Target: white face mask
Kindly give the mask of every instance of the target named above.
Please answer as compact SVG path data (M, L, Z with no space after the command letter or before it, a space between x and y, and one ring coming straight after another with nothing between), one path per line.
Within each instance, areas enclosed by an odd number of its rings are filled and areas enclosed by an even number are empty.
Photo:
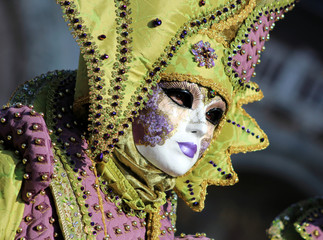
M147 129L147 125L151 124L149 117L141 125L133 124L133 130L135 142L138 151L142 155L155 166L166 173L175 177L183 175L192 168L206 148L213 136L213 132L225 109L225 103L220 96L216 96L212 99L208 99L207 94L208 90L193 83L183 82L165 82L159 85L163 88L158 95L158 103L157 110L159 115L166 115L168 124L172 126L172 131L166 135L166 139L157 144L143 143L140 139L143 135L138 133L143 131L142 127ZM138 134L141 136L138 142ZM211 123L210 120L216 120Z

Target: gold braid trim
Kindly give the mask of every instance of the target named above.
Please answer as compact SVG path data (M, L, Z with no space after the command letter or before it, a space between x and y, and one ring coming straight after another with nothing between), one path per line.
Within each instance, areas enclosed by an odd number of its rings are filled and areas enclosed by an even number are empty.
M213 80L204 78L198 75L187 74L171 73L163 73L159 75L161 76L161 77L159 81L187 81L189 82L198 84L202 86L210 88L218 93L227 101L227 105L230 106L232 102L232 99L228 92Z
M256 6L256 0L250 0L248 4L245 7L245 8L240 11L240 13L232 17L222 21L218 23L213 24L210 29L203 29L198 32L198 34L207 35L209 38L214 39L218 42L223 44L225 47L229 47L229 42L235 37L237 30L240 26L239 26L250 14Z
M147 232L147 236L149 240L158 240L161 233L161 217L159 212L155 213L150 213L148 217Z

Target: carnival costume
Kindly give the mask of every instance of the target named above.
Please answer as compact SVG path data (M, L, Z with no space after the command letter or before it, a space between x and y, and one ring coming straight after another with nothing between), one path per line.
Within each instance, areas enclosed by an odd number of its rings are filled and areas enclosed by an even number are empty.
M1 138L0 167L0 202L1 206L0 233L6 239L105 239L175 239L176 204L178 195L195 211L203 210L207 185L225 186L234 184L239 180L231 165L230 154L259 150L268 146L268 139L256 122L243 110L242 105L259 100L263 97L258 85L250 80L255 74L254 67L261 62L259 58L270 31L278 20L294 7L295 2L291 0L274 1L238 0L201 1L197 0L163 1L158 0L144 1L119 0L111 1L76 0L72 1L59 1L69 26L81 49L78 71L55 71L36 78L20 86L13 95L9 104L1 112L0 134ZM146 108L150 111L151 129L144 129L150 145L162 144L172 130L165 122L163 117L153 112L156 93L163 84L170 82L189 82L208 89L207 97L221 96L227 107L215 129L212 140L201 152L201 156L192 168L183 176L173 177L154 166L137 151L132 131L133 124L141 119ZM188 239L209 239L202 234L192 236L182 234L179 238Z

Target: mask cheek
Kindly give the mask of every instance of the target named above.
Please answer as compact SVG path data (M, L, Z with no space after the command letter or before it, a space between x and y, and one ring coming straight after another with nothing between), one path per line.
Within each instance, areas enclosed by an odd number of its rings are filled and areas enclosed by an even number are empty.
M215 126L209 123L208 122L207 132L204 138L202 138L200 147L199 156L198 158L201 158L203 154L206 150L210 144L212 140L214 131L215 130Z

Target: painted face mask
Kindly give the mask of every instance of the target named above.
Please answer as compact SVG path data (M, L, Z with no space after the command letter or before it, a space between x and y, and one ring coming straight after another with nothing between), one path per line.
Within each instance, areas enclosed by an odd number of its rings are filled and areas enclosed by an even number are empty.
M214 131L221 119L226 109L226 105L222 98L206 88L201 87L194 83L184 82L161 82L155 90L153 96L148 103L146 107L135 120L133 124L133 131L135 143L138 150L145 158L158 168L170 175L175 177L185 174L196 163L208 146L213 136Z

